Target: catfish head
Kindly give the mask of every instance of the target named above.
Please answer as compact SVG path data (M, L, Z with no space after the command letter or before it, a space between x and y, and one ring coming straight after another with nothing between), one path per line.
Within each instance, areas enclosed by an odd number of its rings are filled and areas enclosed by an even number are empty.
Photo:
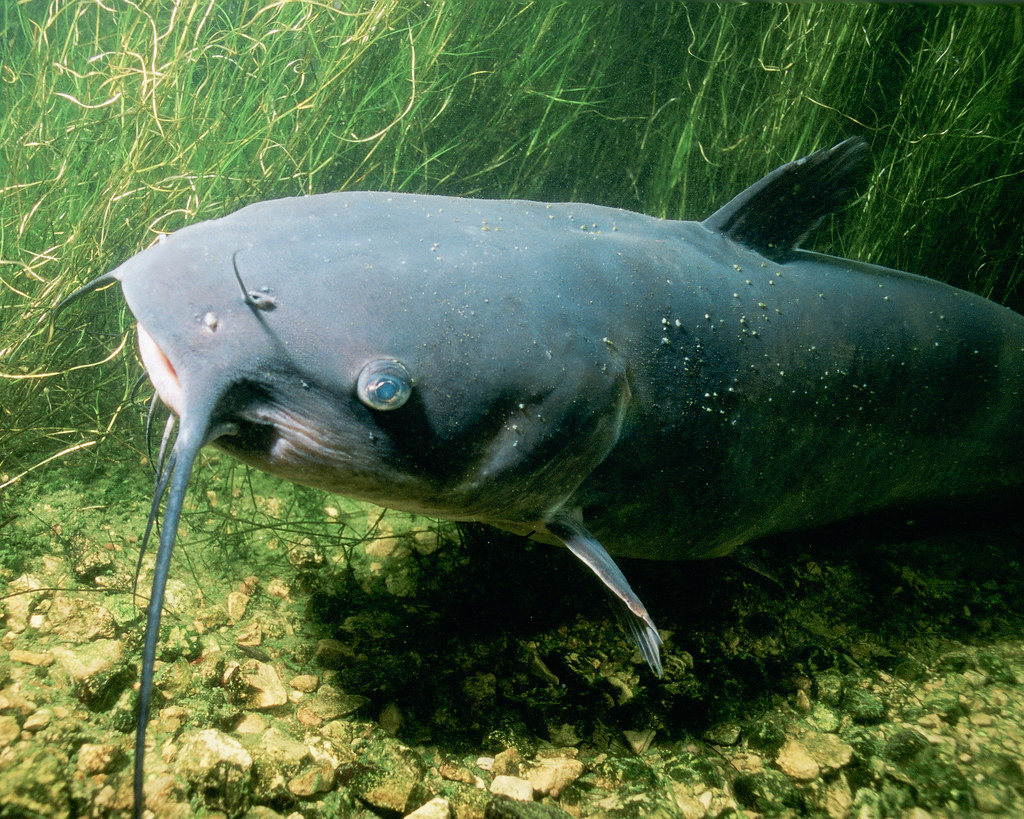
M135 755L136 812L141 811L144 742L164 588L187 485L199 449L210 444L263 471L296 482L388 507L457 521L481 521L545 541L566 545L595 571L619 603L619 612L652 667L660 674L659 637L646 610L601 544L586 531L572 497L581 483L615 446L630 405L629 372L614 346L574 315L569 299L561 309L535 280L522 277L522 265L561 252L541 241L528 248L524 241L550 217L522 212L525 204L392 194L338 193L257 203L223 218L194 225L172 233L68 298L117 282L138 324L139 353L157 394L180 422L170 455L161 456L144 549L165 493L167 497L147 617ZM505 231L480 231L489 221L507 223ZM535 308L537 298L548 298L544 311Z

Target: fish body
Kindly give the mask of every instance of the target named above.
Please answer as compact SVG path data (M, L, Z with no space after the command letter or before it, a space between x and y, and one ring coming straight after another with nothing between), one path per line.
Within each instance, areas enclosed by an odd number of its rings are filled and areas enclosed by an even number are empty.
M598 206L360 192L327 194L264 202L175 233L114 271L143 334L147 368L160 385L161 352L175 372L160 393L179 416L215 390L222 394L209 425L234 427L211 442L249 464L290 480L393 508L450 519L479 521L545 539L547 520L570 509L612 554L664 560L716 555L757 537L812 526L895 504L985 493L1022 484L1024 317L986 299L914 274L796 249L777 262L700 222L669 221ZM360 401L355 386L361 369L377 359L401 361L414 383L410 402L392 411L377 411ZM235 267L248 288L273 298L273 309L253 310L241 298Z
M671 221L593 205L481 200L412 194L345 192L261 202L167 236L80 292L117 280L139 327L140 353L158 394L180 420L179 436L160 473L152 515L168 491L147 629L136 763L136 803L141 804L143 738L164 583L185 490L197 451L210 443L254 467L296 482L386 506L453 520L483 522L572 549L610 590L625 624L655 672L660 672L658 630L610 555L666 560L721 555L747 541L901 504L1016 492L1024 485L1024 317L978 296L913 274L798 249L800 240L824 215L844 205L868 170L863 142L850 140L774 171L703 222Z

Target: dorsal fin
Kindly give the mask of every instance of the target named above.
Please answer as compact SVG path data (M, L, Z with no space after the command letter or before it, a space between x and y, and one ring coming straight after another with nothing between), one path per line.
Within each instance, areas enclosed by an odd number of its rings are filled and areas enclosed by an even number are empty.
M867 145L861 137L854 137L778 168L737 195L728 203L701 223L713 232L721 233L775 261L782 261L816 227L823 217L843 207L856 196L858 187L865 181L870 169Z

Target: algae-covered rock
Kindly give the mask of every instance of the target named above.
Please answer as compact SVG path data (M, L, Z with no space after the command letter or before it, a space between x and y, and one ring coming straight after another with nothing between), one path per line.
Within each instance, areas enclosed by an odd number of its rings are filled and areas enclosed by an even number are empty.
M795 785L785 773L773 770L764 770L756 774L749 774L738 777L734 784L734 791L737 799L743 807L767 816L776 816L788 809L799 810L803 804L803 800Z
M289 735L275 725L260 734L256 742L252 742L249 749L253 765L254 783L264 797L282 793L288 789L289 781L298 774L304 762L309 756L309 749L305 744Z
M876 695L867 691L856 689L849 689L844 695L842 701L843 708L855 722L863 724L873 724L881 722L885 717L886 711L884 702Z
M276 668L271 664L252 659L228 671L226 684L233 702L244 707L257 710L268 710L285 705L288 701L288 691Z
M69 675L75 697L93 711L108 709L117 699L121 692L135 680L135 669L123 659L123 644L117 640L99 639L71 648L62 645L53 647L52 651L60 667Z
M175 771L191 784L193 792L204 796L211 805L230 811L244 809L250 797L253 759L239 741L215 729L205 729L185 736L174 764Z
M0 765L0 817L46 817L50 819L64 819L72 814L65 769L69 761L64 754L51 748L37 747L23 742L5 754Z
M556 806L533 802L527 802L514 799L507 796L497 796L488 802L483 815L483 819L571 819L571 815Z
M99 639L114 639L117 630L115 620L107 608L95 601L58 594L54 598L48 613L49 618L54 627L60 630L62 641L83 642Z
M373 808L407 813L430 800L434 795L424 783L427 770L420 756L378 728L359 744L355 750L359 755L358 760L342 763L337 772L338 781L355 796L364 801Z

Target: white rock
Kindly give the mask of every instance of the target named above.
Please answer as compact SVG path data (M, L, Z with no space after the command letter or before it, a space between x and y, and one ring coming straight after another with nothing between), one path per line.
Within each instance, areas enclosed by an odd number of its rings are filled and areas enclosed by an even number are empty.
M250 784L252 765L252 758L237 740L215 729L204 729L185 737L175 762L175 768L178 774L201 789L221 794L220 806L229 811L235 811L243 804L251 788Z
M449 801L442 797L435 797L435 798L408 814L403 819L451 819L451 807Z
M549 795L553 797L558 797L564 789L574 782L583 772L583 764L578 759L563 757L542 758L535 766L529 769L524 775L535 791L542 796Z
M500 775L495 777L490 786L490 791L495 794L507 796L517 801L528 802L533 801L533 786L527 781L518 777L506 775Z

